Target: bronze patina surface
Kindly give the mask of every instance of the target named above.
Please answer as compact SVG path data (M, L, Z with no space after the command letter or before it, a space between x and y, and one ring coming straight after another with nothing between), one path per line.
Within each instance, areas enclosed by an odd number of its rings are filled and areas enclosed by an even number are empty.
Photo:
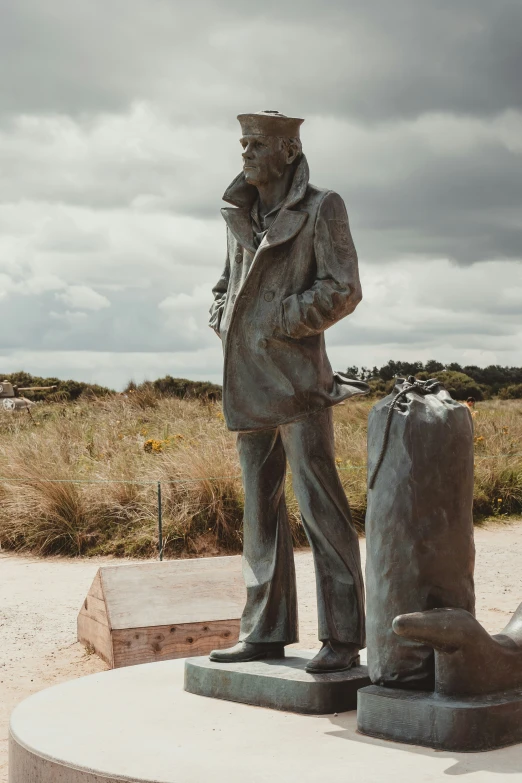
M490 636L470 612L456 608L444 608L399 615L393 622L393 629L400 638L433 648L435 660L435 676L434 691L410 690L375 686L365 687L358 692L358 728L362 733L377 737L450 751L471 752L491 750L522 742L522 603L506 627L498 634Z
M314 651L292 649L287 656L278 660L221 664L204 657L191 658L186 661L184 686L187 691L199 695L274 709L306 714L327 714L355 710L357 705L357 693L359 689L371 685L366 666L356 666L347 671L321 674L314 674L306 672L306 666L314 656Z
M358 663L358 650L365 645L364 592L357 535L352 525L349 506L336 469L331 406L350 396L368 392L367 384L333 372L325 350L324 331L352 312L362 298L357 256L351 235L345 205L338 193L313 186L299 136L302 120L267 111L238 116L242 127L243 170L226 190L224 200L233 205L222 210L227 226L227 255L223 272L215 288L210 324L222 340L224 353L223 407L228 428L236 432L245 493L244 538L244 573L248 596L241 623L240 644L233 651L216 653L215 660L232 663L270 657L298 639L297 606L292 544L284 496L286 465L288 460L303 522L314 556L319 610L319 635L324 647L310 667L319 672L346 670Z
M392 624L396 615L447 607L459 608L474 613L475 603L473 572L475 556L472 509L473 499L473 425L469 409L453 399L439 382L411 380L397 379L393 392L375 404L370 413L368 427L368 471L369 483L366 522L366 576L368 667L373 684L391 687L422 689L432 688L434 680L434 655L431 646L412 643L393 631Z

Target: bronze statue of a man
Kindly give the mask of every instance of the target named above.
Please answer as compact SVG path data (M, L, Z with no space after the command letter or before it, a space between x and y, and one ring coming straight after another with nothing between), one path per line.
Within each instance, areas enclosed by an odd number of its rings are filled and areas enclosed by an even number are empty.
M336 469L331 406L350 396L367 392L367 385L333 372L325 351L324 331L354 310L361 299L357 257L350 232L345 204L337 193L312 186L299 135L302 119L290 118L272 110L238 116L242 128L243 170L225 192L223 199L234 206L221 210L227 225L227 256L223 273L215 287L210 325L222 339L224 351L223 407L228 428L236 432L245 494L243 567L248 596L242 617L239 643L230 649L211 652L212 661L235 662L284 656L284 646L298 641L296 585L291 536L284 496L286 463L288 459L302 520L315 559L321 650L306 668L311 672L345 671L358 662L359 649L365 645L364 596L358 539L351 521L349 506Z

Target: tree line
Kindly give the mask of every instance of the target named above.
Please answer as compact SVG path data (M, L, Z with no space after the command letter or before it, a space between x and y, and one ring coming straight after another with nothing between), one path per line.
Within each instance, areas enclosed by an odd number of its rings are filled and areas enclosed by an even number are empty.
M496 397L503 399L522 399L522 367L503 367L495 364L484 368L473 365L462 366L457 363L444 364L434 360L423 362L407 362L390 360L380 368L350 366L345 370L348 376L369 382L373 396L383 396L392 391L395 377L414 377L421 379L437 378L456 400L464 400L470 397L480 400ZM53 392L41 392L27 393L32 400L64 401L74 401L82 397L101 397L115 394L115 390L96 384L92 384L71 380L62 380L52 377L38 377L25 372L0 375L0 382L4 379L19 387L42 386L57 386ZM195 398L209 401L221 399L222 389L220 385L203 381L192 381L167 375L162 378L137 384L130 382L123 393L136 392L149 392L181 398Z
M350 376L368 382L375 396L387 393L392 390L394 378L414 376L424 380L434 377L441 382L455 399L462 400L473 396L476 400L489 399L496 396L502 399L522 399L522 367L511 367L496 365L490 365L484 368L473 365L462 366L456 362L444 364L435 360L408 362L390 360L380 368L375 366L372 368L352 366L347 368L346 373Z
M117 394L114 390L104 386L72 380L63 380L53 377L45 377L35 376L26 372L21 371L5 375L0 372L0 381L5 380L20 388L26 388L42 386L56 386L56 390L48 391L23 392L33 401L45 400L52 402L72 402L80 399L105 397ZM151 392L166 396L171 396L181 398L196 398L210 401L221 399L222 389L219 385L204 381L192 381L167 375L162 378L137 384L132 381L128 383L123 393L125 395L131 392Z

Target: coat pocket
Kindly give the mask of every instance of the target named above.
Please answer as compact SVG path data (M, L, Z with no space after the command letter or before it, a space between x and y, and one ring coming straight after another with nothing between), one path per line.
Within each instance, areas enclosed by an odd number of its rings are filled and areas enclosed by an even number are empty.
M284 335L293 339L298 339L298 334L301 325L298 296L297 294L292 294L284 299L281 305L281 327Z
M209 327L213 329L219 337L220 335L220 329L221 321L225 305L226 297L224 296L215 300L211 307L209 311L210 315L209 322Z

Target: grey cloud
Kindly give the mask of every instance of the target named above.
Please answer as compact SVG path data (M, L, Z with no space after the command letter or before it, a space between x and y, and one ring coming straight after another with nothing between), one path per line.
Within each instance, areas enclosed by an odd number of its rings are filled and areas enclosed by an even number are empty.
M0 129L0 203L8 204L23 200L93 207L100 209L132 208L144 212L160 211L204 217L216 216L221 193L240 165L238 128L232 133L225 133L211 127L187 129L175 124L159 107L149 104L135 104L126 115L99 115L96 120L86 125L71 117L21 117L10 122L8 127Z
M439 111L484 115L522 106L522 93L520 89L522 8L516 0L448 0L430 4L407 0L372 2L333 0L295 4L294 0L266 0L262 5L208 0L185 4L161 0L90 0L47 0L39 5L27 0L8 0L3 4L0 31L0 101L4 113L53 113L90 114L105 111L124 111L133 100L148 97L169 108L176 120L193 124L204 120L226 124L237 107L256 109L273 100L296 111L366 118L372 121Z
M2 336L1 351L23 350L29 345L33 350L64 351L73 347L78 351L146 352L193 351L206 346L213 346L219 351L219 345L215 336L206 325L206 308L200 308L198 328L191 331L187 326L187 314L183 314L171 321L157 307L156 296L133 292L131 296L124 293L112 294L111 307L96 312L73 310L51 293L29 298L18 293L1 302L2 318L11 326Z
M110 248L107 236L103 233L83 230L70 218L63 217L58 220L50 220L44 227L35 244L35 248L39 250L60 253L71 253L78 254L106 251Z
M522 223L508 220L510 214L522 212L522 154L511 152L499 144L479 147L456 156L426 158L422 165L412 171L406 164L405 177L388 181L381 189L371 185L354 188L350 196L354 215L364 237L368 237L369 252L380 259L387 254L422 254L452 258L463 265L494 258L522 258ZM407 161L407 149L404 154Z
M451 309L446 311L446 321L437 321L425 317L419 308L417 323L402 324L398 319L395 323L391 320L385 325L358 324L357 322L337 329L328 335L328 345L333 346L362 346L377 346L388 345L407 346L414 343L438 346L447 342L451 344L472 347L482 347L486 338L505 338L520 335L520 324L519 320L481 318L476 315L466 323L453 319Z
M374 262L405 255L447 256L464 265L491 258L521 258L522 228L518 216L522 210L522 116L511 112L492 121L460 122L434 115L423 118L422 123L390 123L367 129L363 124L337 121L333 129L318 117L313 117L303 132L314 183L340 191L347 202L356 243L362 259ZM221 193L240 167L238 129L228 132L201 129L187 134L151 106L141 106L123 118L103 117L90 132L69 118L36 121L28 128L23 122L16 127L16 146L8 133L0 134L0 160L9 176L0 181L0 202L6 205L22 199L42 203L40 212L54 214L50 205L64 204L101 212L113 210L116 223L137 214L187 216L218 224ZM81 229L53 218L38 243L75 252L102 251L109 243L106 228ZM222 255L221 247L203 242L200 251L208 263ZM172 237L161 231L162 247L156 242L156 252L172 253Z
M449 346L454 350L483 352L486 348L512 355L510 361L516 365L522 339L520 316L522 309L522 265L513 261L491 262L476 265L471 269L459 267L446 261L424 260L419 262L405 261L362 269L364 299L354 314L329 330L327 334L327 343L337 356L343 346L360 353L365 347L369 356L382 356L384 346L389 346L389 356L410 354L413 346L433 347L431 355L444 360ZM490 356L485 363L495 363L495 358ZM374 360L365 359L366 364Z
M407 345L413 342L420 343L439 344L449 338L451 343L472 346L481 345L485 336L490 337L502 337L519 334L519 324L513 324L485 322L480 323L456 324L449 315L447 324L420 321L418 326L406 329L397 323L395 330L392 325L385 328L366 326L362 327L354 326L342 334L335 335L329 339L329 345L383 345L388 344Z
M484 275L480 260L522 258L522 92L520 88L522 5L514 0L443 0L439 2L344 0L267 0L259 5L231 0L182 3L171 0L45 0L4 0L0 12L0 271L13 281L0 290L2 316L12 327L1 336L4 355L26 357L38 367L38 356L56 358L74 350L86 357L73 366L96 370L94 355L120 357L117 374L141 376L125 366L126 356L151 356L149 367L202 377L210 355L214 374L220 361L220 345L208 327L205 295L220 274L226 235L219 211L222 191L240 168L237 111L273 108L306 117L303 137L315 184L339 191L347 203L362 270L365 299L354 315L327 335L335 352L349 345L371 365L388 345L404 356L416 346L429 346L431 355L448 345L477 359L484 344L501 356L518 340L520 300L505 294L515 266L501 261ZM110 300L110 306L81 311L81 295L66 294L74 286L87 286ZM428 259L450 259L460 266L455 277L443 261L426 272ZM115 377L109 360L101 363L99 380ZM379 274L386 279L384 295L376 283ZM403 282L392 279L407 267Z

